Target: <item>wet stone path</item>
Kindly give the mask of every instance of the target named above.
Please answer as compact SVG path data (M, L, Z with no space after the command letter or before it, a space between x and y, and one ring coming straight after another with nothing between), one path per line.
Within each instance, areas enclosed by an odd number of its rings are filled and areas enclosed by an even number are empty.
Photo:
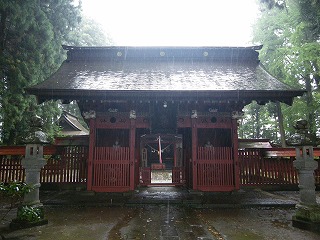
M189 193L184 189L169 187L149 187L141 190L133 195L92 193L74 191L42 192L41 199L45 208L45 217L49 220L47 225L12 231L8 228L10 222L16 215L16 209L10 212L0 223L0 240L85 240L89 239L98 240L124 240L129 239L144 240L173 240L177 239L186 240L206 240L210 239L217 240L271 240L320 240L320 233L314 233L292 227L292 217L295 213L295 205L299 199L299 192L267 192L259 190L244 190L233 193L220 194L220 193L201 195ZM7 211L8 204L0 200L0 216ZM320 193L316 192L319 205L320 203Z
M86 240L90 239L97 240L123 240L130 239L141 240L145 239L166 240L173 240L177 239L186 240L206 240L210 239L227 240L293 240L316 240L320 239L320 234L306 231L292 227L291 219L295 209L270 208L218 209L196 209L172 204L148 205L136 207L86 207L82 206L66 207L59 206L53 207L45 207L45 213L49 223L46 225L13 231L4 228L15 215L15 210L6 218L8 220L1 222L0 231L0 240Z
M209 231L206 226L203 225L201 220L196 215L193 211L187 208L182 208L175 205L171 206L169 201L168 204L148 206L134 210L134 215L130 216L125 226L118 230L120 232L114 232L110 234L119 234L120 239L143 239L176 240L192 240L197 239L208 240L215 239ZM116 235L109 235L110 239L116 239Z

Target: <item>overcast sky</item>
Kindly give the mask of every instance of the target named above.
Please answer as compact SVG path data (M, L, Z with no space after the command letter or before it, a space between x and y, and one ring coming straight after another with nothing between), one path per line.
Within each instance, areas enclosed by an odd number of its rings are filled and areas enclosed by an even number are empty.
M258 14L258 8L255 0L83 0L83 7L85 15L92 18L101 24L105 30L111 35L117 45L126 46L246 46L251 44L252 32L252 26Z

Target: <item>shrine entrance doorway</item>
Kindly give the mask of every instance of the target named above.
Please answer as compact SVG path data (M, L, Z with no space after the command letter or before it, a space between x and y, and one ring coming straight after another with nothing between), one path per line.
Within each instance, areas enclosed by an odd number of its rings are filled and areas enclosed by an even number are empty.
M185 184L185 168L183 160L182 147L182 135L176 134L147 134L140 137L140 174L139 178L141 186L154 185L181 185Z

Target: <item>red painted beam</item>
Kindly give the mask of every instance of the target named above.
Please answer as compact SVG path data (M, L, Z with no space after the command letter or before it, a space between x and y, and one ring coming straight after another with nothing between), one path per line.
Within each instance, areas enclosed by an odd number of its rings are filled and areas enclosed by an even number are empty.
M296 155L295 148L274 148L270 149L267 149L265 152L265 156L270 157L295 157ZM315 157L319 157L320 155L320 148L314 148L314 155Z
M25 155L25 146L0 146L0 155ZM57 151L57 147L52 145L47 145L49 146L44 146L44 155L51 155L56 153Z

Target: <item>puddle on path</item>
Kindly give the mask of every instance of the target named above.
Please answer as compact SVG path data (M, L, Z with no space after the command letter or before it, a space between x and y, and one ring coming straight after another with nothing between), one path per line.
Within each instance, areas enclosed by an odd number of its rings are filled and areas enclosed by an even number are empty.
M292 227L292 217L294 213L294 209L264 208L252 208L248 209L216 209L196 210L200 219L210 228L214 226L215 232L220 234L215 236L218 238L232 240L244 240L263 239L268 240L272 239L277 240L279 239L284 240L315 240L320 239L320 234L307 231Z
M207 240L212 239L227 240L276 239L289 240L293 239L298 240L315 240L320 239L320 235L315 233L305 231L292 227L291 220L295 209L263 208L237 209L192 209L171 204L169 200L167 204L151 205L146 205L133 208L127 207L63 207L45 208L45 215L49 222L47 225L20 230L9 233L5 233L5 239L18 240L59 240L85 240L90 239L99 240L138 239L157 240L174 239L193 240L198 239Z

